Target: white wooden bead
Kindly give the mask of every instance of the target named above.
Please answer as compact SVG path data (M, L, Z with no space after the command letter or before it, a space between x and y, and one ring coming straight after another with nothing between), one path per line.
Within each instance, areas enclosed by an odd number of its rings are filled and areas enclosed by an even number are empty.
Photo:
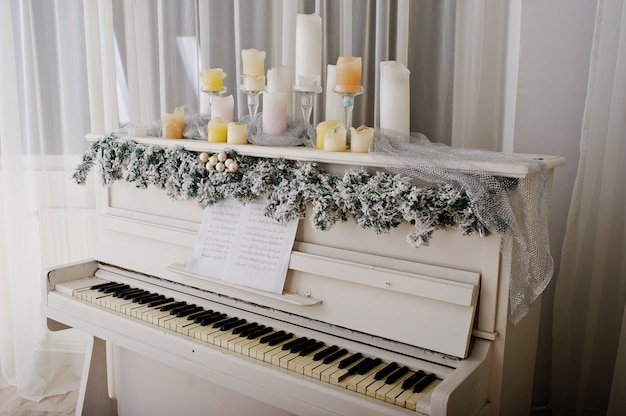
M227 154L225 152L221 152L217 155L219 162L224 162L227 158Z
M225 163L219 162L215 167L215 169L219 172L223 172L226 168L224 164Z
M203 152L201 153L200 153L199 157L201 161L201 162L206 163L209 159L209 154L207 152Z

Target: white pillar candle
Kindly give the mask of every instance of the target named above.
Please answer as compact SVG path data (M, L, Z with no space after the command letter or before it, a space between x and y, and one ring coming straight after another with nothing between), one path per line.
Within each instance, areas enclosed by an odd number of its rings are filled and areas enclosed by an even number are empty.
M267 73L267 93L285 93L288 110L292 108L292 83L291 68L283 66L284 67L277 67L269 69Z
M230 144L248 144L247 135L247 124L243 123L233 122L229 122L227 130L227 142Z
M287 108L287 103L286 94L282 93L266 93L262 95L263 99L263 105L262 118L263 132L270 135L278 135L286 130Z
M380 63L380 129L386 129L393 130L408 136L410 132L410 89L409 80L410 72L402 63L395 61L385 61Z
M373 140L374 129L363 125L357 128L351 127L350 129L351 133L350 148L351 152L367 153L369 151L369 147Z
M319 123L316 127L316 149L323 150L324 148L324 139L327 132L336 128L340 124L344 124L338 120L327 120Z
M347 138L346 140L347 132L343 124L344 123L340 123L333 129L331 129L326 132L324 138L324 151L342 152L346 150L346 146Z
M326 91L325 120L343 120L345 115L344 114L342 99L340 95L333 92L335 86L336 72L336 65L328 65L327 68Z
M247 90L256 91L261 91L265 89L265 75L264 64L266 55L265 51L259 51L255 49L244 49L242 52L242 63L244 78L244 86Z
M233 121L234 115L234 98L231 94L227 96L215 96L211 98L211 119L220 118L225 119L229 121Z
M296 61L295 66L296 80L300 86L302 80L312 80L315 87L321 87L322 49L322 20L319 15L311 14L298 14L296 20Z

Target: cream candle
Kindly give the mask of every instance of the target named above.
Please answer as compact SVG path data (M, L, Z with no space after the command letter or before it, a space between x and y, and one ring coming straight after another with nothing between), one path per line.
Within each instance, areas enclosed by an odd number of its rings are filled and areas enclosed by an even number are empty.
M324 150L324 142L325 136L327 132L336 128L340 124L344 125L341 121L337 120L327 120L319 123L316 127L316 148L320 150Z
M336 74L335 91L340 92L352 93L359 92L361 88L362 61L361 57L339 57L337 61L336 70Z
M351 131L350 148L351 152L367 153L369 151L369 147L373 140L374 129L363 125L357 128L351 127L350 130Z
M270 135L278 135L286 130L287 110L287 98L285 93L265 93L263 96L263 105L262 120L263 132Z
M225 119L229 121L233 121L234 115L234 98L231 94L227 96L217 96L211 97L211 119L220 118Z
M327 67L325 111L325 120L340 120L344 118L344 113L342 101L342 97L340 95L333 92L335 87L336 73L336 65L328 65Z
M180 107L175 109L174 113L170 114L167 113L163 115L162 120L162 135L164 138L177 139L182 139L185 125L184 116L184 109Z
M233 122L229 122L227 132L227 143L232 144L248 144L247 135L247 124L243 123Z
M395 61L380 62L380 128L393 130L408 136L410 132L410 89L409 80L410 72L402 63Z
M203 72L204 75L203 88L206 91L213 91L217 92L222 90L223 86L223 81L227 74L220 68L216 68L214 69L205 69Z
M267 87L266 91L269 93L284 93L286 97L286 103L288 111L292 108L292 81L291 68L283 66L284 67L277 67L269 69L267 73Z
M325 151L342 152L346 150L347 132L343 124L344 123L340 123L334 128L329 130L325 133L323 150Z
M250 91L261 91L265 89L265 75L264 63L266 55L266 51L259 51L255 49L245 49L241 51L242 57L242 63L244 79L244 88Z
M296 55L295 66L296 80L298 84L313 89L321 86L322 50L322 20L320 16L315 14L298 14L296 18ZM307 81L312 82L311 86L302 83Z
M228 120L220 118L216 118L209 121L207 128L207 138L209 142L227 142Z

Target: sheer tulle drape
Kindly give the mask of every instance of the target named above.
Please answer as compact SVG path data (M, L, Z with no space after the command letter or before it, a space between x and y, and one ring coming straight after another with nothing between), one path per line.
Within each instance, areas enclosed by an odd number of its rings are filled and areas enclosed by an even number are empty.
M606 414L613 380L619 385L626 385L626 370L623 358L617 355L626 298L626 188L623 183L626 172L626 126L624 122L626 111L626 3L622 0L606 0L598 3L596 24L585 113L583 120L579 167L570 208L555 296L553 360L553 397L555 414ZM615 391L613 414L624 414L617 404L619 400L624 404L623 391Z
M93 193L76 187L70 180L73 168L86 148L84 133L89 130L89 114L87 104L83 15L82 2L74 0L59 2L10 1L0 4L0 53L2 57L0 83L0 268L0 385L17 385L20 395L36 400L44 396L63 392L76 388L82 366L84 337L74 330L53 334L44 328L39 312L42 288L42 272L44 268L93 255Z

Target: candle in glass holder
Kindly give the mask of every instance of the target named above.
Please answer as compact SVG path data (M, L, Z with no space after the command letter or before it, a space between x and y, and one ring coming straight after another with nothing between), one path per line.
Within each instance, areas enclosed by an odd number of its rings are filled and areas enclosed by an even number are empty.
M326 151L341 152L346 151L347 135L347 131L344 126L343 123L339 123L334 129L331 129L326 132L324 138L324 145L323 150Z
M229 122L227 132L227 143L232 144L248 144L247 135L247 124L243 123L233 122Z
M410 72L402 63L395 61L380 62L380 128L393 130L399 132L408 137L410 132L410 89L409 80Z
M316 148L320 150L324 149L325 136L327 132L336 128L339 124L343 125L342 121L336 120L327 120L319 123L316 127Z
M181 107L175 109L174 113L170 114L167 113L163 115L162 120L162 135L164 138L175 139L182 139L185 125L184 114L184 109Z
M296 49L295 70L297 83L312 90L317 87L320 87L322 60L322 20L319 15L311 14L298 14L296 18ZM313 86L304 85L302 82L308 80L312 81Z
M340 120L344 118L344 112L342 98L340 95L333 92L336 81L336 66L328 64L327 68L326 89L325 118L325 120Z
M361 83L362 61L361 57L339 57L337 61L336 70L335 91L339 92L354 93L359 92L361 88Z
M213 91L218 92L222 90L223 86L223 81L227 74L220 68L216 68L214 69L205 69L203 73L204 75L203 89L207 91Z
M262 122L263 132L270 135L278 135L286 130L287 110L287 98L285 93L265 93L263 96L263 103Z
M369 151L369 147L373 140L374 129L363 125L357 128L351 127L350 129L351 133L350 148L351 152L355 152L366 153Z
M266 51L259 51L255 49L244 49L242 52L242 62L244 79L244 89L251 91L261 91L265 89L265 76L264 63L266 55Z
M234 115L234 98L231 94L227 96L215 96L211 97L211 119L220 118L225 119L229 121L233 121Z
M209 121L207 128L207 138L209 142L227 142L227 138L228 126L229 121L221 118L216 118Z

